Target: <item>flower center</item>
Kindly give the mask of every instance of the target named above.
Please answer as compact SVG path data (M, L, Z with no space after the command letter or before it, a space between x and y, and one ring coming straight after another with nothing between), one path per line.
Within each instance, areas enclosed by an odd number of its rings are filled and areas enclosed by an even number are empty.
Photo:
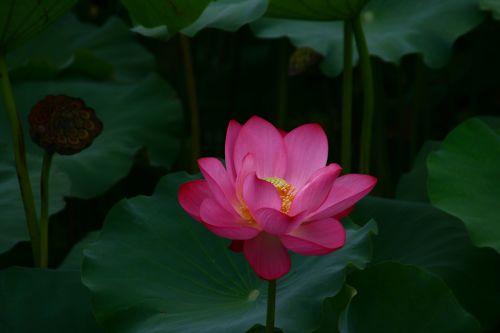
M270 182L276 188L281 199L281 211L287 214L290 209L291 205L296 194L296 190L294 186L288 183L284 179L277 177L268 177L263 180Z

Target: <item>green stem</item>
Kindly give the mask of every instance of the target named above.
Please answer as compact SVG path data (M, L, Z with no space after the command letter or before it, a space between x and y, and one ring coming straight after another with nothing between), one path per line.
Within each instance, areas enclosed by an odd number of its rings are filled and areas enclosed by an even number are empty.
M50 170L52 158L54 154L51 152L46 151L43 158L40 189L41 193L41 206L40 229L40 267L48 268L48 242L49 220L49 190L48 188L49 184Z
M353 89L352 84L353 80L352 75L352 25L351 21L347 20L344 23L344 49L343 60L344 64L342 88L342 136L341 159L341 163L343 168L346 173L349 173L351 169L351 164L352 156L351 158L352 144L352 91Z
M0 51L0 82L4 105L11 130L14 151L16 170L21 193L27 225L31 241L32 249L35 265L39 265L39 236L37 224L36 212L33 194L27 166L25 145L23 132L21 124L20 116L17 111L11 85L7 66L4 55Z
M272 280L268 282L268 294L267 307L266 328L266 333L274 333L275 329L274 330L275 314L276 290L276 280Z
M363 173L370 173L370 162L371 144L374 114L374 96L373 75L370 57L366 41L363 30L360 16L358 14L353 23L353 30L360 59L360 65L363 84L364 96L362 127L361 138L360 161L360 171Z
M185 65L186 86L188 101L188 106L190 114L190 129L192 137L191 156L191 167L193 172L197 170L197 160L200 156L201 149L200 148L200 124L198 103L197 96L196 83L191 52L190 42L187 36L180 34L180 40L184 65Z

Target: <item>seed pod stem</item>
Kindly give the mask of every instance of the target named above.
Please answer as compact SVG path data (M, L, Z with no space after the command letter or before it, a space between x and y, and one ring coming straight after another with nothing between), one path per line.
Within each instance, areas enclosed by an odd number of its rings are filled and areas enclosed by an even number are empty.
M52 159L54 153L50 151L46 151L44 154L42 167L40 188L41 194L41 205L40 228L40 266L44 268L48 268L48 240L49 218L49 186L50 170Z
M35 265L39 265L39 234L37 224L36 211L31 183L28 170L23 132L19 115L17 111L11 85L7 66L4 55L0 52L0 88L6 113L8 118L9 124L11 129L17 175L20 188L26 219L28 229L30 237Z

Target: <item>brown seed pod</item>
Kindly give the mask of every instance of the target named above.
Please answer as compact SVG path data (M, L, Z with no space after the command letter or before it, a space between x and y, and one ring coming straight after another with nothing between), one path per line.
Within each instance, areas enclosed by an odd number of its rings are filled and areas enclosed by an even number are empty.
M102 122L96 116L94 110L86 106L83 100L63 95L54 96L48 95L34 106L29 114L30 134L33 141L46 150L52 152L56 152L63 155L69 155L77 153L89 146L93 141L101 132L103 128Z

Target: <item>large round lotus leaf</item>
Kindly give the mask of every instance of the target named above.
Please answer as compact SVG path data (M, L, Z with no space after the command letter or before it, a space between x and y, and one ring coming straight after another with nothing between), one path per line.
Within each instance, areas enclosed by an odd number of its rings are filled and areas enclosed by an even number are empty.
M164 176L152 197L139 197L123 201L113 208L107 218L99 239L84 250L83 277L84 284L91 290L94 313L103 327L112 332L226 333L245 332L255 325L265 322L267 282L257 278L246 262L242 254L231 252L228 248L229 241L215 236L189 217L180 207L177 201L177 192L180 184L193 178L181 173ZM361 267L369 260L371 249L369 237L375 226L373 222L358 230L349 229L346 246L335 253L318 257L293 257L292 271L278 282L277 299L277 326L287 333L302 333L312 331L319 321L322 300L341 289L345 276L346 265L351 264Z
M157 74L151 74L136 83L127 83L84 81L78 79L38 82L23 82L14 85L15 96L24 120L32 106L46 95L64 94L81 98L93 109L104 124L104 129L91 146L77 154L68 156L56 156L52 163L69 177L71 184L71 189L66 195L83 198L90 198L100 195L128 173L133 163L134 156L141 148L146 147L152 163L168 167L175 159L179 148L177 139L182 112L179 103L170 87ZM42 149L34 144L27 136L27 145L30 152L42 154ZM0 138L3 142L8 142L5 131ZM28 124L24 123L26 129Z
M452 293L438 277L414 266L410 266L394 263L383 263L348 275L347 283L358 291L346 309L340 321L340 333L398 333L402 332L429 333L472 333L481 332L479 323L459 305Z
M478 319L485 329L491 327L498 323L500 315L500 257L494 250L477 248L471 241L463 224L455 218L429 205L431 204L378 198L367 198L359 203L353 215L357 222L374 218L379 226L379 234L374 239L374 253L373 262L395 261L405 264L415 265L439 276L448 285L464 308Z
M287 18L301 20L323 21L342 20L353 18L358 14L369 0L310 0L306 1L300 0L269 0L269 7L266 16L281 18Z
M234 32L244 25L253 21L259 18L265 13L268 4L268 0L219 0L210 3L196 20L191 24L181 30L182 33L192 37L200 31L206 28L215 28ZM134 27L132 30L147 37L159 39L168 39L171 32L163 22L160 26L146 27L141 24Z
M178 140L182 115L181 106L173 91L164 80L157 75L142 75L133 81L127 79L143 68L153 68L153 58L133 40L133 34L119 20L113 20L99 28L83 25L70 16L60 21L68 24L60 28L65 33L49 35L42 34L14 53L19 55L19 60L28 58L30 52L58 68L75 54L82 47L88 47L96 57L111 65L115 74L109 81L90 80L73 75L66 79L46 81L15 81L13 87L19 111L24 122L25 136L30 159L29 168L33 184L35 197L37 197L42 149L31 142L28 133L27 115L35 103L49 94L63 94L83 98L88 106L93 108L104 123L104 131L89 148L74 156L55 156L50 186L51 198L51 213L62 209L64 196L88 198L100 195L128 173L138 150L145 148L152 163L169 168L176 158L179 147ZM16 181L12 152L6 148L11 146L11 138L2 103L0 103L0 146L6 149L1 151L2 157L0 180L0 193L6 193L0 200L0 253L17 242L28 239L19 190ZM62 36L57 51L38 51L38 46L51 43L52 36ZM20 61L17 68L32 69L30 62ZM130 59L130 70L125 64L123 58ZM89 69L80 64L83 74ZM124 55L118 56L117 51Z
M13 152L9 149L4 148L0 150L0 254L8 250L18 242L29 239L27 227L25 220L24 209L21 197L16 171L14 167L14 157ZM67 176L56 166L51 171L49 186L54 190L51 193L49 204L50 213L54 213L60 210L64 207L63 195L69 191L69 181ZM38 212L40 212L40 178L41 164L42 160L39 156L30 154L28 157L28 163L30 167L31 180L36 207Z
M123 5L126 7L135 24L141 25L146 28L150 28L165 27L170 36L176 33L180 30L190 25L197 20L207 6L212 0L151 0L147 1L139 0L122 0Z
M0 53L8 52L42 30L72 7L76 2L76 0L2 0L0 3Z
M430 199L433 205L459 218L465 223L471 238L476 245L491 247L500 253L500 212L498 208L500 196L500 132L479 119L471 119L459 126L446 137L440 149L429 156L427 163L429 173L428 188Z
M426 64L432 67L439 67L445 65L451 55L452 45L457 38L482 22L483 16L477 5L477 0L371 0L362 11L361 18L370 54L377 56L388 62L398 63L405 54L421 53ZM343 55L343 24L339 22L328 22L263 18L251 24L256 36L263 38L273 38L288 37L293 44L298 47L310 47L314 49L325 57L321 67L327 75L337 75L342 71ZM358 59L355 51L354 58Z
M178 150L178 129L181 118L181 108L170 87L158 75L151 75L134 84L122 84L110 82L97 83L90 81L70 80L42 82L27 82L16 84L14 88L18 107L22 114L22 118L26 119L31 106L48 94L65 94L83 98L89 106L93 107L104 124L104 130L90 147L76 155L54 157L50 182L51 203L50 210L54 213L64 207L63 196L90 198L101 194L122 178L127 175L133 163L134 156L139 149L146 147L152 162L158 165L169 167L176 157ZM0 200L0 252L4 251L19 241L28 239L25 223L24 213L11 149L3 149L0 167L0 193L4 193ZM29 155L29 168L35 196L38 202L39 182L43 150L31 142L29 136L25 133ZM10 129L7 128L6 121L1 121L0 144L6 147L10 146ZM5 111L0 107L0 117L4 117ZM24 128L28 129L28 124L24 123Z
M500 1L496 0L480 0L480 9L488 11L492 11L494 19L500 20Z
M127 174L132 164L134 155L140 148L147 147L151 162L168 168L175 159L178 148L177 138L182 111L174 92L160 76L153 74L143 74L132 81L114 79L107 81L87 80L72 76L66 79L43 81L31 81L21 80L14 83L14 90L19 112L25 121L24 128L28 129L27 116L33 105L48 94L62 94L82 98L88 106L94 108L104 125L103 132L90 147L77 155L67 156L56 156L53 163L67 173L71 181L71 190L67 195L89 198L100 194ZM143 48L139 47L124 24L115 19L101 27L90 27L79 22L70 16L61 21L67 34L40 35L38 39L33 41L33 46L40 45L51 39L56 39L60 46L57 52L49 51L36 53L58 65L83 47L89 47L97 58L109 63L119 72L126 67L147 68L153 68L154 60ZM28 150L40 154L42 150L27 139ZM8 131L2 129L1 142L10 142ZM128 59L134 59L131 65L117 55L118 51ZM71 39L73 43L64 43ZM20 58L24 51L20 49ZM116 51L111 50L116 46Z
M228 31L236 31L242 26L259 18L265 13L268 4L266 0L255 0L251 1L245 0L221 0L210 3L201 15L193 24L182 30L183 33L190 36L193 36L201 30L205 28L215 28Z
M134 35L124 23L118 19L113 17L100 27L80 22L74 15L69 14L58 20L39 35L11 53L6 59L13 74L13 78L30 79L50 79L64 71L102 80L110 79L117 81L133 81L143 77L145 73L153 71L155 67L155 58L134 40Z
M0 271L0 332L11 333L27 333L31 332L48 333L64 332L85 333L94 333L101 332L92 314L90 304L88 291L81 284L79 271L46 270L15 267Z

